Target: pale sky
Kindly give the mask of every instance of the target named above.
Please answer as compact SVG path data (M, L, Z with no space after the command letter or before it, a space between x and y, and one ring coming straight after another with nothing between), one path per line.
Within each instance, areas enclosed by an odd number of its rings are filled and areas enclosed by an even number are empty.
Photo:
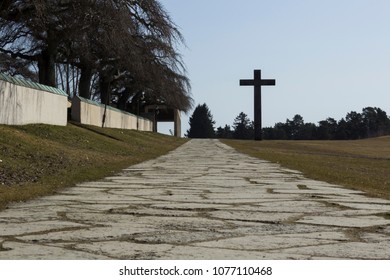
M242 111L253 121L253 87L239 87L239 79L253 79L253 69L262 69L262 79L276 79L276 87L262 87L262 105L263 127L272 126L278 122L285 122L287 118L292 119L295 114L301 114L306 122L316 123L329 117L339 120L351 111L361 112L363 107L379 107L390 114L390 1L385 0L226 0L159 0L163 5L184 36L187 46L179 49L184 59L192 87L192 94L196 105L207 103L217 126L232 125L234 118ZM182 135L189 128L188 121L192 111L188 115L182 114ZM173 127L160 124L160 132Z

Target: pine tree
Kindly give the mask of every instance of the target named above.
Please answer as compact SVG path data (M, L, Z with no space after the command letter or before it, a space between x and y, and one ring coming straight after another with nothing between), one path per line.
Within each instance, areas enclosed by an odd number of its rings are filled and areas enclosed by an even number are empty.
M186 136L189 138L214 138L215 134L214 127L215 122L207 105L205 103L202 105L198 105L195 109L189 121L190 128L187 132Z
M233 125L234 129L234 133L233 134L235 139L253 139L254 137L254 126L253 124L245 113L241 112L235 119Z

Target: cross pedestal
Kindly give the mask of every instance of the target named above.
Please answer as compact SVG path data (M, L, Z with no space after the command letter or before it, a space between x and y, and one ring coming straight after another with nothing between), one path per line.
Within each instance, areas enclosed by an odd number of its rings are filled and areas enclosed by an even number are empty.
M261 101L261 87L264 86L275 86L276 82L274 79L266 79L262 80L261 77L261 70L254 70L254 78L253 80L241 79L240 82L240 86L254 86L254 122L255 136L255 140L262 140L262 122Z

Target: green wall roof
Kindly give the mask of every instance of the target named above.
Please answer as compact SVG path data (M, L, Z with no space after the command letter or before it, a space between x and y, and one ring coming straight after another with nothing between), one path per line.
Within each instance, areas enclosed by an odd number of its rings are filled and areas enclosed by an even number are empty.
M24 79L12 77L3 73L0 73L0 80L1 80L17 85L21 86L38 90L45 91L56 94L67 96L67 95L63 90L53 87L48 86L41 84L29 81Z

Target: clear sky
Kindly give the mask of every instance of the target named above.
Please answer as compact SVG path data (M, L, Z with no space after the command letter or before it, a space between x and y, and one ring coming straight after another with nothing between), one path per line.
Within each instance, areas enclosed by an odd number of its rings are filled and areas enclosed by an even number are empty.
M302 115L305 122L316 123L329 117L339 120L351 111L359 111L366 106L379 107L390 115L390 1L386 0L217 0L159 0L185 37L187 47L180 47L192 86L192 94L196 105L206 103L209 107L217 126L232 125L234 118L241 112L245 112L253 121L253 87L239 87L239 80L253 78L253 69L262 69L262 79L276 79L276 87L262 87L263 127L291 119L296 114ZM188 121L192 111L188 115L182 114L182 134L189 128ZM165 125L160 125L161 131L167 129Z

